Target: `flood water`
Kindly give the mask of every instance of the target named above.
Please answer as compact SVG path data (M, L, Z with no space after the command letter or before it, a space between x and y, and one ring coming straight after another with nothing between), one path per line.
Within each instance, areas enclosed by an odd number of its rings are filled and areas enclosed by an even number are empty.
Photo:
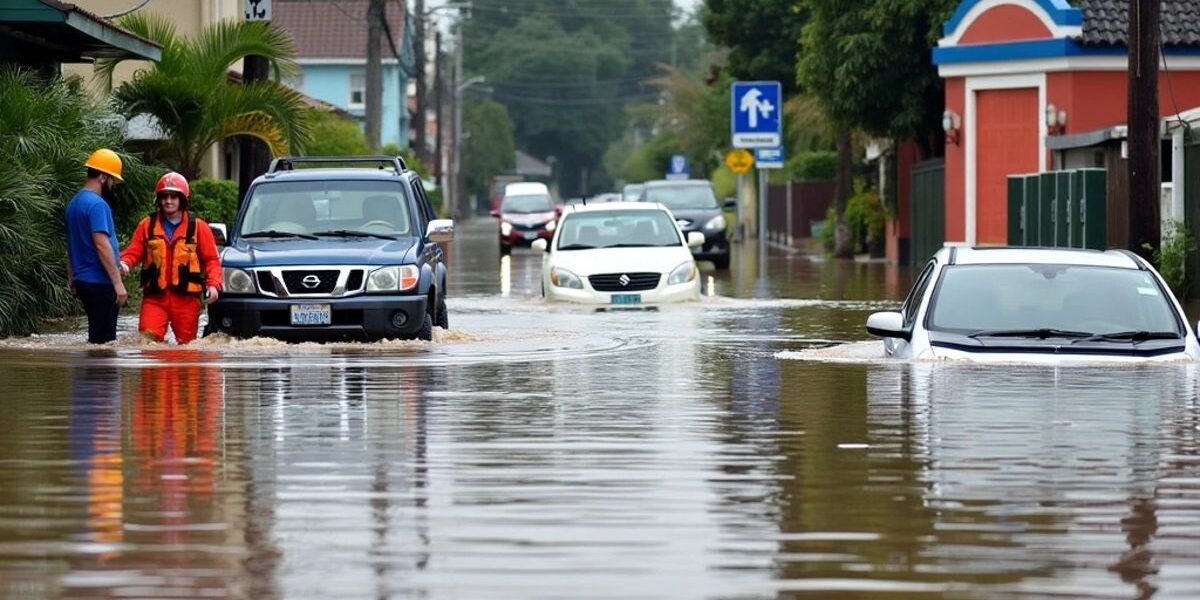
M1051 367L793 360L791 351L867 338L861 326L869 312L896 305L912 272L876 264L837 264L772 252L763 279L754 253L739 254L730 273L705 272L705 300L652 312L599 313L544 304L540 298L540 257L526 251L499 258L491 223L472 223L452 248L451 327L434 342L320 346L206 339L190 348L129 343L88 351L79 332L0 342L4 388L0 409L0 590L1 597L456 598L1200 598L1200 419L1196 367Z

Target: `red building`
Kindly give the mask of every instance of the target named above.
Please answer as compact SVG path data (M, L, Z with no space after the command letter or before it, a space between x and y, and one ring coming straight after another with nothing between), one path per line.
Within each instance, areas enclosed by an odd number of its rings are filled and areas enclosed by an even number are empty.
M1007 243L1006 176L1046 171L1064 163L1065 153L1055 154L1051 137L1085 140L1089 133L1097 138L1126 122L1128 74L1126 39L1128 0L1077 0L1075 7L1065 0L963 0L947 23L932 58L945 82L947 141L945 161L945 239L948 244L987 245ZM1200 0L1162 0L1162 35L1167 71L1160 71L1160 114L1166 115L1200 105ZM1083 166L1107 168L1112 173L1125 168L1117 153L1089 153Z

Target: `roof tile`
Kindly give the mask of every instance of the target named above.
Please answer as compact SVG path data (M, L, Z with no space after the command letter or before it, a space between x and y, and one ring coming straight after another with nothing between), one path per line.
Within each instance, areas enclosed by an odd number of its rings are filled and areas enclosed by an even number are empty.
M1079 0L1078 4L1083 14L1082 34L1079 39L1085 46L1126 46L1128 23L1128 0ZM1162 41L1165 46L1186 47L1200 47L1200 3L1196 0L1161 0L1161 11L1160 24L1162 35Z
M367 0L335 0L321 1L299 0L276 0L273 4L272 24L286 31L292 36L297 50L297 58L350 58L365 59L367 43L367 27L366 16L368 4ZM403 46L404 26L404 3L388 1L386 5L386 18L398 53ZM384 30L381 45L382 56L386 59L395 57Z

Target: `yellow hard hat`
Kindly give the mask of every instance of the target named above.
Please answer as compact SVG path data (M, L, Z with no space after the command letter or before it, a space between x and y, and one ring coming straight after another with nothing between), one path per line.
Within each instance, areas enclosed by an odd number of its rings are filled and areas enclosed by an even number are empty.
M123 182L122 174L122 162L118 155L113 151L106 148L100 148L93 152L86 161L85 166L109 175L113 177L119 182Z

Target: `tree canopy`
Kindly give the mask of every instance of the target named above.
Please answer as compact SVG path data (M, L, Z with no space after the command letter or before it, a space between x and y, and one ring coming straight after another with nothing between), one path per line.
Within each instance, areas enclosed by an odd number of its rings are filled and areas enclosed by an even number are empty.
M778 0L706 0L701 15L702 23L714 42L729 48L728 69L734 79L780 81L785 95L793 95L798 90L795 66L800 36L807 17L803 2L782 2Z
M474 101L467 104L464 109L464 128L471 133L464 143L463 160L467 188L476 192L485 192L489 189L492 177L515 167L515 147L513 135L513 125L503 104L493 101Z

